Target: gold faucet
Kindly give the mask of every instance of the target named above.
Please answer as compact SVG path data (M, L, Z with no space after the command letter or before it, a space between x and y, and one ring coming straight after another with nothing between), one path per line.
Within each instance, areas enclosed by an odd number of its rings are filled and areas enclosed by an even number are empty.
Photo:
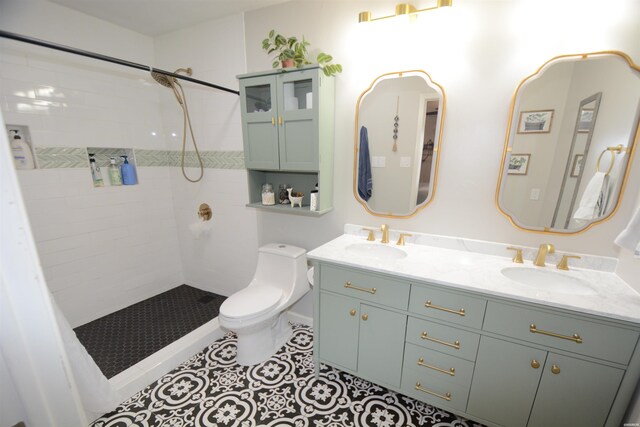
M382 234L381 244L382 243L389 243L389 226L386 224L382 224L381 228Z
M545 265L545 261L547 254L555 253L555 249L553 244L548 243L546 244L541 244L535 259L533 263L535 266L544 267Z

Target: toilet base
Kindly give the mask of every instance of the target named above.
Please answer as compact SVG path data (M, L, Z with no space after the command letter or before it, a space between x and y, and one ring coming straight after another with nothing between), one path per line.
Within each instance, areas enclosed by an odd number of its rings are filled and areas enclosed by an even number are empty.
M244 331L234 331L237 335L237 364L244 366L252 366L264 362L272 356L286 343L293 333L291 326L289 325L286 313L280 313L278 316L265 322L263 327L254 327Z

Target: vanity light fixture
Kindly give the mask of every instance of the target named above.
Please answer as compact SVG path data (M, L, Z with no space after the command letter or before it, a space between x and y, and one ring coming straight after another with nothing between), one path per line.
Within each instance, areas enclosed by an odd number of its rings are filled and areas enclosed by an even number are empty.
M414 16L418 13L436 9L442 7L450 7L452 4L452 0L437 0L437 6L421 9L416 9L416 7L411 4L407 3L401 3L396 5L394 14L377 18L372 18L371 11L364 11L359 13L359 23L365 22L369 22L391 18L405 15Z

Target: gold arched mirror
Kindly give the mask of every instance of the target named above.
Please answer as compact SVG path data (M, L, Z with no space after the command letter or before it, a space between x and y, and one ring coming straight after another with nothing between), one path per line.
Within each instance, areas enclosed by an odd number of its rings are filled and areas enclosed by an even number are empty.
M379 216L404 218L412 216L432 201L435 193L439 154L443 129L443 119L445 111L445 96L443 88L432 80L426 72L417 70L383 74L377 78L360 96L356 107L353 187L354 195L369 213Z
M514 94L496 195L497 208L518 228L530 231L565 234L579 233L611 217L619 206L629 173L631 161L638 142L638 121L640 114L640 69L625 53L610 51L556 57L542 65L536 72L522 81Z

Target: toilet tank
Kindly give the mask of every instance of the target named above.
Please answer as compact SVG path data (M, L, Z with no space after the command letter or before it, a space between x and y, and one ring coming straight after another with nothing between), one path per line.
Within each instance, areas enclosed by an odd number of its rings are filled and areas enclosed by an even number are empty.
M310 289L306 275L307 265L306 250L292 245L277 243L270 243L259 248L258 258L258 262L255 274L250 286L254 286L260 284L264 284L276 287L281 289L286 297L299 298Z

